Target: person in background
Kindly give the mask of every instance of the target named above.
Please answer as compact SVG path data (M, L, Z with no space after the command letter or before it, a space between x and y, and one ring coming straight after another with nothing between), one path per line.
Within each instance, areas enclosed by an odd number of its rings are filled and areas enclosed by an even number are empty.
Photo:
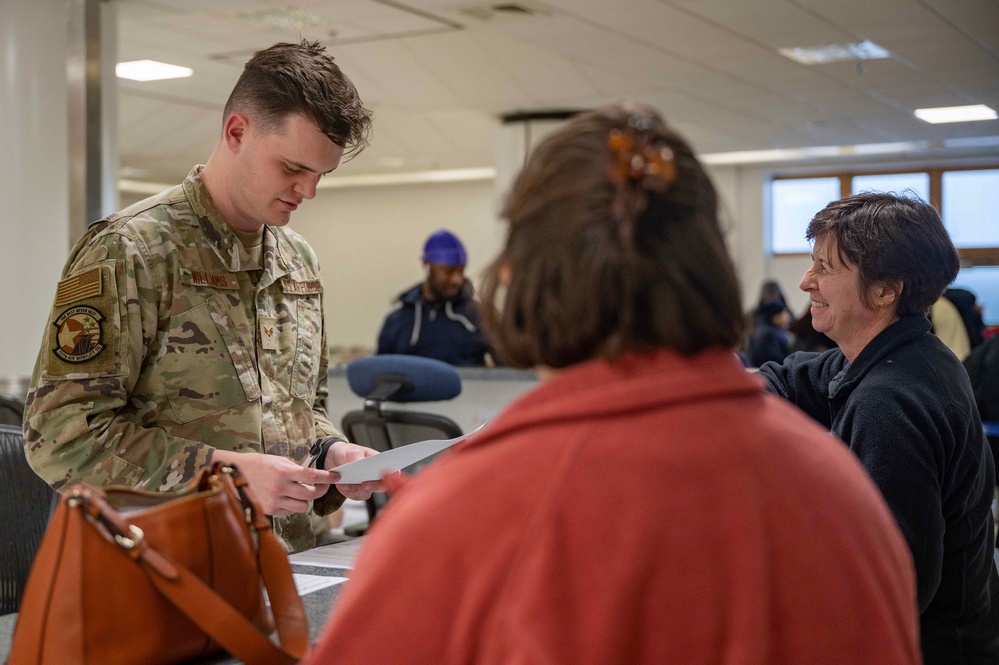
M771 280L767 280L762 283L757 303L757 309L763 305L772 304L778 304L782 306L786 309L787 305L786 299L783 291L778 282Z
M968 375L958 359L931 333L926 313L958 271L958 255L936 210L920 200L867 192L832 202L810 221L806 237L814 242L811 264L799 286L809 294L814 328L835 340L840 347L820 354L797 352L780 363L765 363L757 374L767 380L770 391L792 402L847 444L863 464L886 499L908 543L916 567L922 650L926 665L974 665L999 662L999 574L994 563L992 500L995 478L994 459L986 442Z
M782 289L776 280L766 280L761 285L756 306L751 310L745 313L745 332L738 349L739 355L745 366L750 367L757 366L752 357L751 351L758 332L762 326L771 326L772 322L760 313L766 308L771 312L774 305L778 306L782 309L787 309L786 299ZM768 337L773 337L766 333Z
M821 352L836 347L836 343L825 334L815 330L812 324L811 306L789 326L792 339L790 350L792 353L800 351Z
M976 295L968 289L956 287L950 287L945 290L943 295L956 307L965 325L969 338L971 351L975 349L984 342L984 334L986 327L982 316L983 310L982 305L978 304Z
M719 226L716 190L688 144L649 106L621 104L578 115L544 139L531 154L504 208L509 227L504 249L486 273L484 318L502 353L515 367L538 367L544 382L401 488L373 527L308 665L327 663L571 663L578 665L750 662L776 664L919 663L914 579L909 552L877 490L849 451L796 409L767 394L731 353L744 327L737 281Z
M968 373L979 412L983 421L987 426L987 439L993 454L993 459L999 459L999 334L986 339L976 348L971 353L963 363Z
M956 306L948 299L942 295L932 304L930 312L931 330L954 354L961 361L967 358L971 350L970 338L965 324Z
M328 515L348 498L364 500L381 484L339 485L328 469L375 453L347 442L327 418L327 353L322 284L316 255L303 238L287 228L292 213L304 200L314 198L319 179L337 168L345 151L355 153L365 146L371 120L353 85L318 43L278 44L256 53L246 65L225 106L221 135L205 166L196 166L182 184L94 223L71 252L60 280L31 382L23 426L26 456L36 473L59 492L80 481L97 486L116 484L160 493L181 489L205 466L217 462L238 465L287 548L298 551L314 545L309 511Z
M789 354L790 342L790 334L787 329L791 321L791 314L782 302L774 301L759 305L754 315L756 326L752 337L749 343L747 352L749 364L754 367L758 367L768 361L781 361Z
M465 276L464 271L467 264L467 254L460 240L448 230L438 230L429 236L424 245L422 259L426 274L425 280L398 295L398 305L386 316L378 337L377 354L398 354L415 355L440 360L456 366L486 366L489 347L480 328L478 305L475 301L471 283Z

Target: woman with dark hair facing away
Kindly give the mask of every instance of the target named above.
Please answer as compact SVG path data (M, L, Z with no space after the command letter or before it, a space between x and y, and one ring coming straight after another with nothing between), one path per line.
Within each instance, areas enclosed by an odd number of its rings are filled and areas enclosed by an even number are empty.
M820 354L794 353L781 364L768 363L759 370L773 392L790 400L849 445L881 490L910 546L916 569L923 655L927 664L970 665L999 663L999 579L994 561L992 503L995 471L967 373L957 358L931 333L926 313L958 272L958 255L935 209L920 200L866 192L831 203L808 224L807 239L814 241L811 266L799 284L810 296L813 327L836 341L840 347Z
M485 317L510 363L538 368L544 382L401 488L374 525L310 663L536 663L595 664L730 663L891 664L920 662L911 556L876 488L847 449L793 407L763 392L759 380L742 369L732 350L743 332L738 284L719 229L715 190L687 143L648 106L616 105L576 116L538 145L516 181L503 213L510 225L504 248L486 274Z

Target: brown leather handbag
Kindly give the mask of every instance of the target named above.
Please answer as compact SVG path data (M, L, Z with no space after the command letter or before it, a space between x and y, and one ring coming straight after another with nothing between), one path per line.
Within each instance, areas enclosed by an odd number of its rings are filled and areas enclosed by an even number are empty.
M63 497L47 529L26 585L7 665L81 664L110 665L168 665L226 650L249 665L293 664L308 650L308 628L285 551L271 530L270 522L248 490L246 480L234 467L216 464L202 472L184 491L166 494L140 491L119 487L98 488L76 484ZM281 647L267 638L276 625ZM262 585L271 601L271 609L265 602Z

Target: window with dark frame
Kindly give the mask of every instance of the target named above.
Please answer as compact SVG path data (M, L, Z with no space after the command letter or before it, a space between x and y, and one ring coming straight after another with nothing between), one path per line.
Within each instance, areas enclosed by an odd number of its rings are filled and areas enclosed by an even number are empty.
M767 252L778 257L807 256L811 250L803 234L813 215L832 200L864 191L884 191L903 196L912 195L928 201L938 209L961 258L962 268L953 285L971 290L984 308L983 316L987 324L999 324L999 166L985 167L916 169L862 173L837 173L803 176L775 177L770 184L770 222Z
M964 263L968 265L999 265L999 166L989 167L884 171L865 173L836 173L820 175L777 177L771 182L770 232L767 245L768 252L775 255L807 255L811 250L804 238L805 229L812 216L832 200L863 191L888 191L902 196L914 195L928 201L938 209Z

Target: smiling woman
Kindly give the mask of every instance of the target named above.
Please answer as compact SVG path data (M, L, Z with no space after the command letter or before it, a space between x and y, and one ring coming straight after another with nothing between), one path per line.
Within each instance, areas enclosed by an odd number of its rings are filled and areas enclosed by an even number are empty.
M814 242L812 262L799 287L809 293L813 326L840 344L840 348L821 353L795 353L781 364L767 363L759 370L772 392L790 400L848 444L878 485L908 542L916 568L923 654L926 664L996 662L999 657L999 575L993 560L991 500L996 473L967 375L959 360L932 334L926 312L958 272L958 255L935 209L922 201L885 194L860 194L831 203L811 220L806 237Z

